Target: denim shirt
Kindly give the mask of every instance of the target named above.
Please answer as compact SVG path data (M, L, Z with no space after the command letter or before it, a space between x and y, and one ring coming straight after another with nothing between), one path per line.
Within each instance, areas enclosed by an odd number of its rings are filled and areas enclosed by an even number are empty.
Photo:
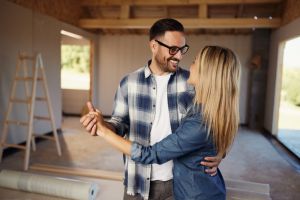
M176 200L226 200L226 190L224 181L219 169L217 175L211 176L205 172L205 167L199 164L206 156L216 156L216 151L212 139L211 134L208 135L207 129L202 118L200 106L193 106L188 112L187 116L183 119L181 124L175 132L153 146L143 146L136 142L133 142L131 153L131 159L138 163L147 164L156 163L161 164L173 159L174 164L173 173L173 183L174 195Z

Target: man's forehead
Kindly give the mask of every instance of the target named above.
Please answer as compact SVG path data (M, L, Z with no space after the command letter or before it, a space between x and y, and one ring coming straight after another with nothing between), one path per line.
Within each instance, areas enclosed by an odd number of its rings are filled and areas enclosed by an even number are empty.
M166 42L171 43L169 44L178 43L185 43L185 37L184 33L177 31L166 31L164 35L161 36L161 40L162 39Z

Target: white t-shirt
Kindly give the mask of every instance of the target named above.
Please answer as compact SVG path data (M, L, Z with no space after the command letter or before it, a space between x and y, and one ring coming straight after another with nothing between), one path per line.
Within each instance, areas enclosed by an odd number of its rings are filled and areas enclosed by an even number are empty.
M172 133L171 128L169 112L167 94L167 90L168 82L170 78L171 74L167 74L169 75L155 76L157 75L154 76L156 81L157 91L155 107L156 108L155 117L152 127L150 135L150 144L152 145L160 141ZM161 165L156 164L152 164L152 168L151 179L152 181L156 180L165 181L169 180L173 178L172 170L173 166L173 161L169 161Z

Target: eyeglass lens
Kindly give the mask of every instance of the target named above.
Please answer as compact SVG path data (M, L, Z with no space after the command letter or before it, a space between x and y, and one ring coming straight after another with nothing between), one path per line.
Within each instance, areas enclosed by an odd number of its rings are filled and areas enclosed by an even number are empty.
M180 49L181 53L181 54L185 54L187 52L188 48L188 46L184 46L180 48L178 47L172 47L169 49L169 53L172 55L175 55Z

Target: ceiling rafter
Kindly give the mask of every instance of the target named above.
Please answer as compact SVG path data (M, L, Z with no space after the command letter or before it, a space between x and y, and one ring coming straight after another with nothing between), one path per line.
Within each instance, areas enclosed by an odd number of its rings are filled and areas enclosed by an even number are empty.
M275 3L279 3L283 1L281 0L153 0L149 1L141 0L82 0L80 5L87 6L113 6L111 5L119 6L123 4L136 5L142 6L157 5L168 5L172 6L179 5L194 5L201 4L214 5L241 4L256 4Z
M282 0L150 0L82 0L80 4L84 7L97 9L99 13L108 8L114 8L114 15L106 15L102 17L96 15L90 18L83 18L79 20L78 24L81 28L88 29L92 29L129 30L135 29L140 30L149 28L158 18L168 17L175 18L181 21L187 29L206 29L215 30L220 29L227 30L232 29L231 32L237 32L237 30L259 28L278 28L281 24L281 19L279 15L270 18L271 14L260 14L261 12L266 13L270 13L270 9L282 4ZM259 8L259 12L252 11L245 15L244 16L245 7Z
M185 28L190 29L209 28L213 29L224 28L238 28L236 29L245 28L275 28L279 27L281 23L281 19L277 18L269 19L238 18L221 18L217 19L207 18L206 19L198 18L189 19L183 18L184 19L179 19L185 27ZM86 29L94 29L98 28L103 29L140 29L149 28L158 18L146 18L144 19L81 19L79 22L79 26Z

